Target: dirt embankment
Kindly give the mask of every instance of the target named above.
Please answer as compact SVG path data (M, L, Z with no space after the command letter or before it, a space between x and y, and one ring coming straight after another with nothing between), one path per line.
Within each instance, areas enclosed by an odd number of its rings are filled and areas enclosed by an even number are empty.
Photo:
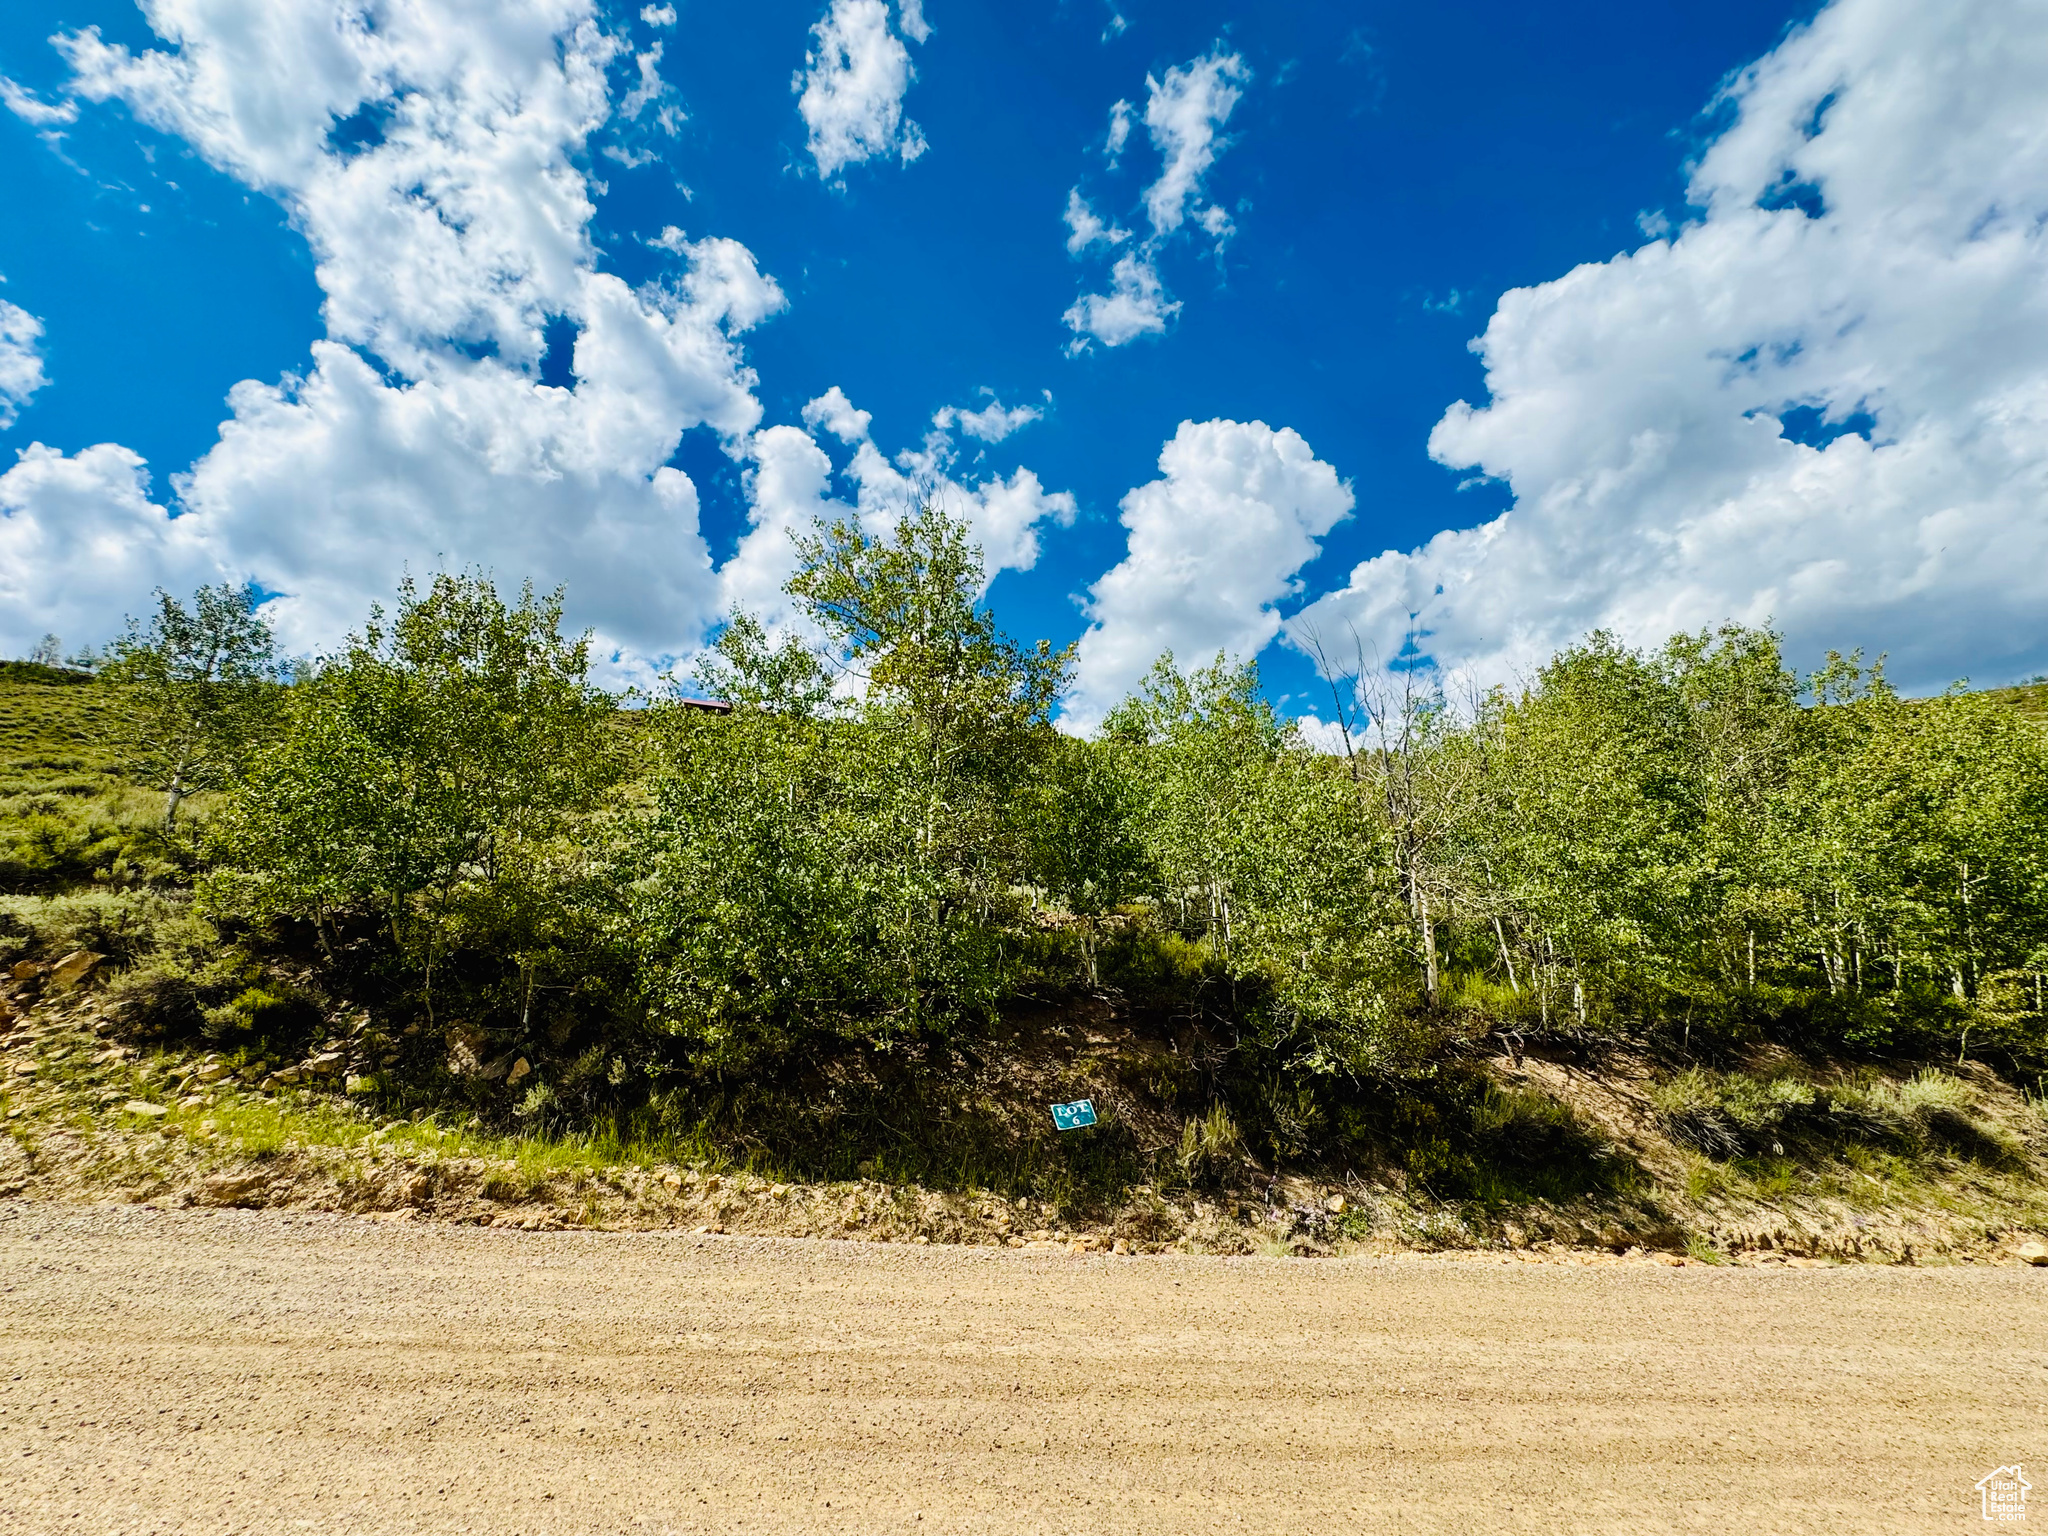
M0 1530L161 1532L1232 1531L1941 1531L1979 1523L1974 1482L1996 1467L2041 1460L2048 1417L2048 1271L2013 1268L1771 1270L1522 1264L1506 1258L1268 1259L1132 1258L665 1234L521 1233L290 1214L13 1204L0 1211Z
M694 1165L631 1149L499 1136L384 1116L339 1072L284 1077L200 1051L132 1044L90 984L60 984L61 966L0 991L0 1196L322 1211L542 1230L582 1227L1143 1254L1167 1252L1313 1257L1447 1250L1511 1251L1550 1258L1658 1256L1666 1263L2015 1262L2048 1257L2048 1117L1983 1067L1960 1068L1948 1085L1967 1099L1976 1151L1805 1162L1787 1157L1746 1175L1673 1143L1654 1103L1654 1065L1611 1052L1595 1073L1527 1054L1489 1064L1496 1082L1568 1109L1627 1178L1565 1200L1442 1201L1390 1157L1382 1166L1270 1172L1252 1161L1195 1185L1122 1184L1106 1195L1035 1187L934 1189L877 1176L810 1183L707 1156ZM1158 1043L1117 1035L1103 1018L1061 1018L983 1069L979 1089L1011 1116L1041 1116L1046 1100L1092 1094L1123 1123L1171 1142L1172 1125L1131 1086ZM341 1065L347 1052L333 1049L314 1060Z

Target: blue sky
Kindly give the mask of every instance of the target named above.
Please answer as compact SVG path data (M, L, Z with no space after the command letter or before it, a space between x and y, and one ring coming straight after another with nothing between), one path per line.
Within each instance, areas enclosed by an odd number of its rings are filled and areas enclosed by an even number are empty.
M1099 710L1158 648L1259 651L1276 695L1316 708L1312 669L1278 632L1295 617L1491 682L1598 624L1644 641L1728 617L1780 623L1805 661L1829 643L1891 650L1910 682L2003 681L2048 664L2039 576L2015 576L2044 546L2041 460L2020 441L2039 404L2042 150L2008 131L2038 109L2039 7L1971 0L1931 17L1891 0L1814 5L1344 5L827 3L596 9L584 1L292 0L260 36L227 0L12 5L1 17L1 266L17 356L0 476L0 647L98 640L158 582L252 576L277 593L288 641L325 644L406 567L468 563L569 588L631 676L689 651L730 601L770 610L784 526L817 500L776 499L777 469L831 459L825 494L879 517L904 474L943 475L999 546L993 600L1014 633L1085 640L1077 718ZM1130 256L1156 277L1158 319L1130 339L1068 318ZM622 303L671 350L659 379L596 344ZM509 127L488 103L538 79L569 105ZM847 39L850 73L808 121L798 91ZM959 423L992 401L1041 413L994 442ZM1129 237L1069 252L1071 197ZM870 421L844 441L814 403L836 387ZM446 251L392 231L392 211L426 205ZM1163 166L1192 141L1194 175L1161 194ZM2009 66L1988 70L1970 38L2004 37ZM1120 101L1132 125L1117 156L1106 142ZM1852 256L1897 240L1891 267ZM416 144L385 133L417 111Z

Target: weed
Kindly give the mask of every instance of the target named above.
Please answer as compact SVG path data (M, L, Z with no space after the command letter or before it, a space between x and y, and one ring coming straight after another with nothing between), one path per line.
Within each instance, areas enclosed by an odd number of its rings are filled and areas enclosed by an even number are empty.
M1779 1200L1798 1192L1800 1168L1793 1160L1780 1156L1759 1156L1737 1160L1732 1166L1735 1173L1741 1178L1744 1191L1753 1198L1764 1200Z
M1212 1182L1229 1170L1243 1154L1243 1142L1237 1126L1226 1107L1219 1102L1213 1105L1207 1116L1189 1119L1183 1126L1176 1155L1181 1174L1191 1183Z
M1682 1177L1687 1198L1696 1205L1727 1193L1732 1187L1734 1182L1725 1166L1697 1153L1688 1156Z
M1704 1234L1697 1232L1687 1232L1685 1239L1687 1257L1694 1262L1711 1265L1721 1265L1727 1263L1727 1258Z

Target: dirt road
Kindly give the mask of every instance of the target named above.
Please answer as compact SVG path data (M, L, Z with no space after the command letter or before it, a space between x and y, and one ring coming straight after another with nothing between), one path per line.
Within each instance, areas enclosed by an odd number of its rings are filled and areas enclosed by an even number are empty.
M2029 1463L2048 1524L2048 1271L1567 1267L1450 1259L1320 1261L1091 1258L783 1240L381 1226L357 1218L0 1205L0 1531L94 1532L1234 1531L1911 1531L1983 1528L1971 1484L1998 1464Z

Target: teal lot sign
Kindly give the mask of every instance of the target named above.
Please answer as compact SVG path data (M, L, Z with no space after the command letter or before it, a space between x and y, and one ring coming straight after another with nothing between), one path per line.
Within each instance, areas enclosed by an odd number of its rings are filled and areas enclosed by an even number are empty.
M1094 1125L1098 1120L1091 1100L1084 1099L1068 1103L1052 1104L1051 1112L1057 1130L1064 1132Z

